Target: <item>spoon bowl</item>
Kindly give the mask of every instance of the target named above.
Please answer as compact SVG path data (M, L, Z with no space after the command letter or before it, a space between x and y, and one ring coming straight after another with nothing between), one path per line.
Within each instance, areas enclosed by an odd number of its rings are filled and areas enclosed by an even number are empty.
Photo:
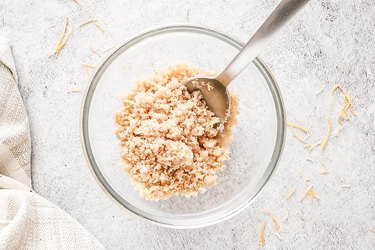
M190 93L196 91L200 91L206 103L210 110L215 113L216 117L220 118L220 123L223 124L227 119L229 114L230 106L230 101L229 94L226 87L223 84L213 77L195 77L189 79L184 83Z

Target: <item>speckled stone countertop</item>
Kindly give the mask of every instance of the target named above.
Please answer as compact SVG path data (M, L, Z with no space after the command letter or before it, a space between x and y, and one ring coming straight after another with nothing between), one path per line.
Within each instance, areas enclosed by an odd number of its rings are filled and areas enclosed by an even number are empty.
M58 205L79 221L109 249L250 249L259 248L260 223L265 219L264 210L269 210L282 219L289 209L283 198L295 185L299 196L306 187L305 179L310 179L316 193L320 197L320 201L298 203L298 196L294 196L289 203L290 215L287 223L281 225L289 233L280 233L281 239L275 234L270 220L266 230L266 249L369 249L375 245L375 233L370 230L375 228L375 15L375 2L371 0L313 0L301 15L296 18L280 39L263 52L260 56L270 68L278 82L282 91L289 121L296 121L310 128L316 139L327 132L327 109L332 86L339 81L351 94L358 115L345 124L337 137L331 138L323 155L317 149L313 155L315 163L305 161L306 152L301 143L292 138L289 130L282 160L274 176L260 196L252 205L230 220L210 227L194 230L173 230L155 226L129 215L110 201L91 177L82 153L79 134L79 115L82 93L71 93L72 88L85 88L88 82L80 62L99 63L100 59L89 51L90 46L103 50L127 38L135 33L156 25L178 22L207 25L230 33L246 41L279 1L273 0L221 1L165 1L81 0L83 8L78 8L73 0L34 1L30 0L17 1L3 0L0 4L0 30L10 38L19 75L20 87L31 121L33 156L33 184L37 192ZM48 58L48 53L52 50L61 31L64 17L68 17L73 25L90 17L98 18L106 29L104 34L92 26L74 32L69 42L57 59ZM326 175L319 174L321 167L319 161L324 161L330 173ZM325 85L323 93L315 94Z

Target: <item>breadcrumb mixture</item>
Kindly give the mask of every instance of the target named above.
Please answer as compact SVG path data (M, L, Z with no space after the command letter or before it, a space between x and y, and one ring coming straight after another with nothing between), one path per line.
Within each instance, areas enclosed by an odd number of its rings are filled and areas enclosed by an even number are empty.
M163 71L158 71L150 77L138 81L132 93L123 98L123 105L121 110L116 113L115 119L117 127L116 134L121 141L121 156L125 169L131 178L134 185L147 200L155 200L166 199L174 195L191 196L206 191L206 187L212 187L216 182L218 170L224 167L224 161L229 159L228 147L232 139L231 126L236 122L235 118L237 111L238 99L231 94L231 113L222 134L215 125L220 121L208 108L199 91L189 93L182 83L186 79L199 74L209 74L201 69L188 65L174 65Z

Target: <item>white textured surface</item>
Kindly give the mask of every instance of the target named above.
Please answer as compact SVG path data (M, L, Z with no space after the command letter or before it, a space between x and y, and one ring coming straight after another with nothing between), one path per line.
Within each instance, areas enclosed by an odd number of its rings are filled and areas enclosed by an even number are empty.
M131 216L113 204L96 185L87 168L81 150L78 125L81 93L67 93L76 86L85 87L87 81L80 62L100 62L99 58L91 54L88 47L93 46L104 49L142 30L152 26L174 22L187 22L206 25L228 32L246 40L278 1L264 0L234 1L121 1L91 1L81 0L83 8L78 8L73 0L33 1L29 0L17 1L0 1L0 28L2 33L8 33L13 45L13 51L18 69L21 91L30 116L33 148L33 180L36 191L61 207L79 221L109 249L170 249L213 248L253 249L258 246L260 224L264 217L263 210L269 209L282 218L288 210L283 198L294 184L299 195L305 187L304 179L309 177L322 201L311 203L307 200L301 204L294 195L290 203L291 211L289 222L284 226L290 232L282 234L283 240L274 235L270 222L266 231L266 246L270 249L292 249L299 248L326 249L368 249L375 245L375 234L366 229L375 227L375 189L374 185L375 145L375 3L371 0L321 0L312 2L278 41L260 56L271 69L282 90L289 120L295 120L311 128L316 138L325 134L329 90L335 82L341 82L352 94L359 115L345 126L338 136L329 142L325 156L314 154L316 160L328 156L333 161L326 161L330 174L326 176L319 175L320 164L305 161L305 152L300 143L288 135L282 160L276 173L259 198L247 209L235 217L221 224L197 230L172 230L151 225ZM67 46L56 60L47 57L61 33L63 20L67 15L74 26L79 22L90 17L96 17L105 24L105 35L96 30L94 26L75 31ZM327 90L319 96L314 95L325 84ZM351 189L340 188L341 184L351 184Z

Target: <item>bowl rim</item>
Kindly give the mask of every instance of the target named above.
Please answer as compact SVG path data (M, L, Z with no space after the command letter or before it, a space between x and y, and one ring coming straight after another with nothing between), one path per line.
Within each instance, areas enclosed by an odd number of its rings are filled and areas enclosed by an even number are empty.
M95 158L91 150L88 128L89 111L93 95L97 84L106 69L116 57L136 44L148 38L165 33L186 31L204 34L218 39L240 50L245 45L242 41L226 33L210 27L199 25L193 25L186 23L174 23L169 25L155 26L151 28L137 33L118 45L99 65L92 76L89 84L86 88L82 98L80 114L80 140L84 156L92 176L107 196L126 211L143 219L158 225L170 228L188 229L204 227L219 223L232 217L242 211L254 201L269 181L276 169L280 160L284 148L286 128L285 108L281 93L277 83L267 66L257 57L253 62L266 81L270 92L271 92L275 108L277 120L277 134L274 149L271 158L265 171L260 179L254 188L255 192L247 198L245 202L236 202L241 206L227 208L225 212L217 213L213 216L199 218L196 216L204 212L193 213L197 218L193 218L179 214L180 219L171 219L158 215L154 215L147 213L131 204L122 198L111 186L105 179L95 161ZM217 207L204 211L205 213L219 209L234 199L231 200Z

